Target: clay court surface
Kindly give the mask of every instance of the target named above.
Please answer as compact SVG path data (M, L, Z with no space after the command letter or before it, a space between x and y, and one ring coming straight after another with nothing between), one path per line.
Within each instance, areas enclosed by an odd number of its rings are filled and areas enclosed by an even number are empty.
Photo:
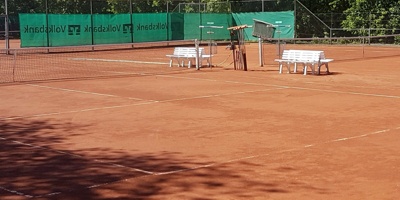
M374 46L365 47L363 56L361 46L322 46L288 45L284 48L325 50L326 57L335 59L330 65L330 74L313 75L278 73L278 64L272 60L276 57L276 45L268 46L264 66L259 67L257 43L247 47L248 72L233 70L231 52L221 45L212 61L216 66L212 68L204 67L199 70L168 66L169 59L164 55L172 53L174 47L150 48L119 51L95 52L99 59L139 61L143 63L131 63L107 62L109 66L117 65L147 66L151 69L158 69L158 73L96 78L24 82L0 85L0 199L55 199L59 200L92 199L197 199L302 199L391 200L400 199L400 60L400 47ZM81 67L93 63L88 59Z

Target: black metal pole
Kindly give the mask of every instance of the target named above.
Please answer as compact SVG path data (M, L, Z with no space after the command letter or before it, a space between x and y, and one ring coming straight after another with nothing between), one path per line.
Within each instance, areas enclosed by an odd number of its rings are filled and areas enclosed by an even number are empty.
M49 24L48 9L48 0L45 1L46 18L46 25L48 31ZM47 47L49 47L49 33L47 30L46 34L47 42ZM49 50L51 49L47 49L47 52L51 51Z
M94 51L94 45L93 47L94 43L94 36L93 25L94 27L93 20L93 0L90 0L90 11L91 27L92 31L91 32L91 36L92 42L91 40L92 47L92 51Z
M8 14L8 4L7 0L5 0L5 38L6 54L10 53L8 52L9 48L9 26L8 21L9 23Z

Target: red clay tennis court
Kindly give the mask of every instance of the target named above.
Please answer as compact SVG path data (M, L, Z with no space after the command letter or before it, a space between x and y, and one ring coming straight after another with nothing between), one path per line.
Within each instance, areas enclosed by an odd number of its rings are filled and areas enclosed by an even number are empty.
M316 46L294 45L285 48L323 49L327 57L335 59L330 65L331 74L310 75L278 73L278 65L272 61L276 56L275 46L266 47L266 63L263 68L258 66L257 44L249 44L247 48L248 71L233 70L231 52L221 45L213 60L214 68L168 68L169 60L165 55L173 52L173 47L96 52L99 60L75 60L81 67L106 64L110 66L147 67L155 70L150 73L143 72L121 76L108 76L96 78L61 79L0 84L0 195L2 199L228 199L400 199L400 109L399 48L380 46L362 47L342 46Z

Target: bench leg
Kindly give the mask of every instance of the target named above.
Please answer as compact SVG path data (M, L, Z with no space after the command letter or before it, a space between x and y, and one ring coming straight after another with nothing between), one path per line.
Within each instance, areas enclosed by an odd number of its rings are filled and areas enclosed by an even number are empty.
M294 73L297 73L297 63L295 61L294 66Z
M308 66L304 63L303 70L303 75L307 75L307 70Z
M310 66L313 76L315 73L315 64L313 63L314 64L310 64Z
M319 64L318 67L318 69L317 74L320 75L320 71L323 64Z
M286 64L287 69L287 73L291 73L290 70L290 63L288 61Z
M325 63L327 75L328 74L331 72L329 70L328 63Z
M205 60L207 61L207 66L210 67L211 66L210 59L208 58L200 58L200 62L199 60L200 68L202 65L202 61Z
M283 62L280 62L279 65L279 73L281 74L283 71ZM289 73L290 73L290 63L288 62L286 63L285 64L288 71L286 72Z
M173 59L171 57L169 67L172 67L173 63Z
M308 65L306 63L302 63L304 64L303 71L303 75L307 75ZM311 69L311 73L314 74L315 74L315 64L310 64L310 66L309 66Z
M189 58L188 63L188 68L191 68L191 60Z
M279 64L279 72L281 75L282 71L282 66L283 68L282 63L281 61Z
M318 74L319 76L322 65L325 65L326 69L326 73L329 74L330 72L329 73L329 68L328 63L321 63L323 64L319 64L318 69Z

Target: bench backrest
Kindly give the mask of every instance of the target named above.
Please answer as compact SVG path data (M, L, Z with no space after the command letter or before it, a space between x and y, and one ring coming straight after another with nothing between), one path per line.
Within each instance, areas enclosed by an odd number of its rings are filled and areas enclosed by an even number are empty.
M318 61L321 59L321 55L323 55L323 51L305 50L284 50L282 55L282 59L286 60L301 61Z
M174 53L174 55L187 56L196 56L196 48L192 47L175 47L173 55ZM204 48L199 48L199 55L202 55L204 52Z
M324 52L322 51L320 55L320 59L326 59Z

